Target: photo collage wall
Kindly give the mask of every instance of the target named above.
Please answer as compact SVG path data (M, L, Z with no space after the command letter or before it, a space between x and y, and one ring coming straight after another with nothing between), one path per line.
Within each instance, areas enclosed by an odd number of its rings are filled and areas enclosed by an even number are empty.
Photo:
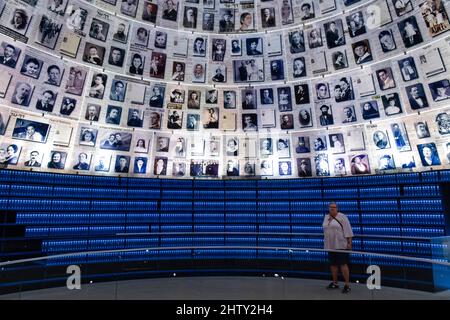
M286 178L339 176L450 168L450 72L449 3L439 0L337 0L315 1L285 0L281 1L169 0L98 0L94 1L56 0L0 0L0 166L4 168L72 173L145 177L214 178L237 177Z

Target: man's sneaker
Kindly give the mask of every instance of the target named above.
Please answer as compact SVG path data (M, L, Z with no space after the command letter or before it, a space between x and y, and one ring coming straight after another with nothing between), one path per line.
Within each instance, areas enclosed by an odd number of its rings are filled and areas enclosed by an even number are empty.
M331 282L327 287L327 289L338 289L339 287L339 285L338 285L333 282Z
M351 290L351 288L349 286L345 285L342 291L342 293L346 293L345 294L350 292Z

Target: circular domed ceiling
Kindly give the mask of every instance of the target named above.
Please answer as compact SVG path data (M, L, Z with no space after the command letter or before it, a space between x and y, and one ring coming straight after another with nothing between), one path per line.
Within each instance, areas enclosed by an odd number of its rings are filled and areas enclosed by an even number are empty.
M145 177L279 177L338 176L449 168L450 142L449 17L450 3L439 0L322 0L184 0L91 0L0 0L0 165L4 168L57 172Z

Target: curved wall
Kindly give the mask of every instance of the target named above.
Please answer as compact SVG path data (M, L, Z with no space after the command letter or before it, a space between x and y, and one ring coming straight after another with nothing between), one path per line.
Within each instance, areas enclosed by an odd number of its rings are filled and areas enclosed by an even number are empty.
M405 8L400 8L398 1L324 1L319 5L313 1L179 1L176 15L163 12L168 1L135 1L138 6L118 0L114 6L105 1L64 1L57 7L52 1L0 1L0 60L0 108L1 113L0 160L3 166L16 169L108 175L191 177L271 177L334 176L448 168L450 157L449 137L450 127L449 41L445 38L450 25L448 17L449 5L441 1L409 1ZM215 15L213 30L203 30L203 16ZM240 31L240 15L252 22L252 28ZM197 16L196 29L183 17L191 12ZM219 22L229 10L235 27ZM310 6L315 17L302 19ZM274 16L263 23L262 15L265 11ZM152 14L143 13L145 7L153 8ZM233 49L233 43L238 43L240 50Z

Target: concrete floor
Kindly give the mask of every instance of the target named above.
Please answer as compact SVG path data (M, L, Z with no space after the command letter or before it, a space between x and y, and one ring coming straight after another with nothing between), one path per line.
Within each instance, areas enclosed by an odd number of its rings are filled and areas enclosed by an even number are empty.
M351 284L352 291L348 294L343 294L338 290L325 290L330 281L292 278L258 277L174 277L170 278L146 279L87 284L82 285L81 290L69 290L65 288L54 288L23 292L19 294L0 295L0 300L70 300L74 299L81 300L165 300L356 300L425 300L450 300L450 291L433 293L395 288L383 287L379 290L368 290L365 284Z

